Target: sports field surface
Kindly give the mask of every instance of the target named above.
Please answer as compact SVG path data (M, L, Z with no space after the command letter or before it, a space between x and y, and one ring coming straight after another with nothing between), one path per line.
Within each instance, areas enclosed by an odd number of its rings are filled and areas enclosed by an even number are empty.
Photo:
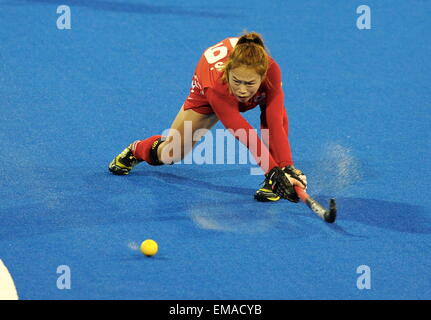
M431 299L431 133L431 41L431 1L384 0L350 1L336 0L218 1L44 0L0 0L0 298L39 299L233 299ZM323 222L302 203L295 204L284 200L274 203L258 203L252 198L264 176L249 174L256 164L179 164L155 167L140 163L128 176L113 176L107 169L108 163L131 142L161 133L168 128L187 96L195 66L204 50L224 39L240 35L245 30L261 32L273 58L281 66L286 108L289 116L291 144L295 165L308 175L308 193L324 205L335 196L339 214L334 225ZM371 29L358 29L358 6L366 4L370 8ZM150 259L141 254L138 246L147 238L158 242L159 252ZM56 11L62 3L70 8L71 29L59 29L57 21L63 14ZM259 128L259 107L243 114L254 127ZM224 128L219 122L213 130Z

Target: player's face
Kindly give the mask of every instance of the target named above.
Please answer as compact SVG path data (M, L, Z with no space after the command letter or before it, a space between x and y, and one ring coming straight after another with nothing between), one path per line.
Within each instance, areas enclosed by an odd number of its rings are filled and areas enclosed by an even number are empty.
M261 77L254 69L242 66L236 68L229 71L229 85L233 94L237 99L239 101L244 103L251 99L259 89L262 80Z

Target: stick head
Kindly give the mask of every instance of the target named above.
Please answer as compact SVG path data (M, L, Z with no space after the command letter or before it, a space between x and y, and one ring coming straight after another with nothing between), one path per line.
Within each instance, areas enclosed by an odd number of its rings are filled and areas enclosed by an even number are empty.
M330 199L329 210L326 211L325 214L324 218L326 222L331 223L335 222L336 218L336 214L337 212L335 199Z

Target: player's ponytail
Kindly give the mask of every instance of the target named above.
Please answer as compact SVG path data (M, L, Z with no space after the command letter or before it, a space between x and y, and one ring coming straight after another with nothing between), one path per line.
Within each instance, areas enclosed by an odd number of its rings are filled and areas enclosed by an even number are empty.
M244 33L239 39L237 43L226 62L225 61L224 72L222 79L224 82L228 82L228 77L229 71L238 67L243 66L253 68L263 79L265 78L269 63L268 58L268 53L265 47L263 37L259 34L255 32Z

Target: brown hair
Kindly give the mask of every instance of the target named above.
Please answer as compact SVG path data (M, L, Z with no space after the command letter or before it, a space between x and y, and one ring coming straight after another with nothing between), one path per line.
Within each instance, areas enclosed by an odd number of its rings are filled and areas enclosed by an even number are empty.
M268 57L269 55L264 44L263 37L259 34L255 32L245 32L239 39L236 45L227 60L223 68L224 72L222 78L223 82L228 82L228 77L229 71L238 67L243 66L253 68L262 78L262 82L264 79L269 66Z

